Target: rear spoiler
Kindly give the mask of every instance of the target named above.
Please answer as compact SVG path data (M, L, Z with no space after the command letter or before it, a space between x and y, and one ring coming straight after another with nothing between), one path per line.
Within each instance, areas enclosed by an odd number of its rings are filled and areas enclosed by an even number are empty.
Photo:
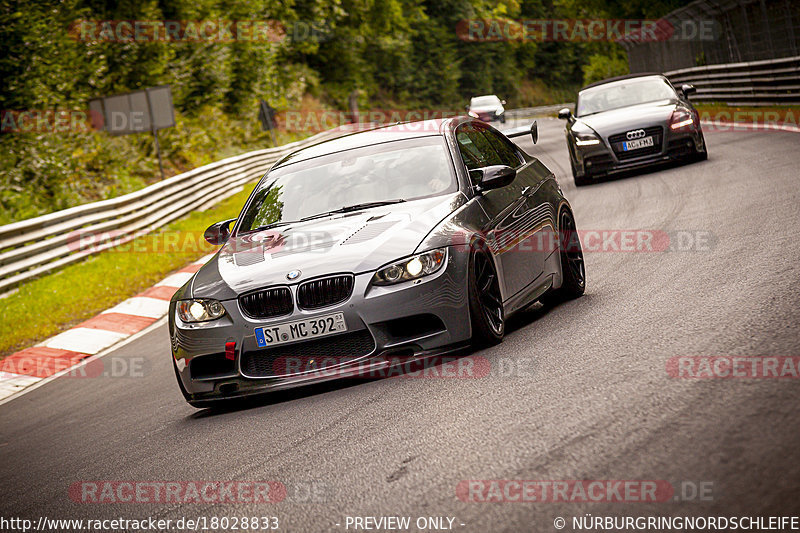
M534 144L536 144L538 140L538 125L535 120L530 126L524 126L515 128L502 132L506 137L511 138L523 136L529 134L531 135Z

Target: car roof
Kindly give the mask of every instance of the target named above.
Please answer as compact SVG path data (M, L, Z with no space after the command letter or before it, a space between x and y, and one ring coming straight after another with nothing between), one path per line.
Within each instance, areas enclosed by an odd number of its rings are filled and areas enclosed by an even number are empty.
M639 78L651 77L655 77L666 78L663 74L655 72L649 73L643 73L623 75L605 79L585 86L580 89L579 92L583 91L587 89L615 82L632 79Z
M312 145L293 152L282 158L275 164L275 168L280 166L352 149L389 142L431 136L443 136L451 118L440 118L420 121L410 121L372 127ZM357 128L365 127L365 125L354 124L349 127ZM347 128L348 126L341 126L341 130Z

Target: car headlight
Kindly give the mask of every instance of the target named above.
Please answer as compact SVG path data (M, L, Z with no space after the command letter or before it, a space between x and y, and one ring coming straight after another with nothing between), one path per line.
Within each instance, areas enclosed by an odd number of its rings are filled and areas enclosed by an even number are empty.
M225 309L219 301L211 299L191 299L189 300L182 300L177 302L177 313L179 317L183 322L190 323L204 322L218 319L225 315Z
M676 130L693 126L694 120L692 115L690 112L682 110L678 111L676 109L673 113L670 119L670 127L672 130Z
M576 136L576 146L591 146L600 144L600 140L597 136L592 133L577 133Z
M479 116L477 112L473 111L468 111L468 115L474 118L478 118Z
M430 251L407 258L403 260L382 268L377 271L373 277L372 283L376 285L389 285L405 281L414 280L434 273L441 269L446 262L447 254L446 248Z

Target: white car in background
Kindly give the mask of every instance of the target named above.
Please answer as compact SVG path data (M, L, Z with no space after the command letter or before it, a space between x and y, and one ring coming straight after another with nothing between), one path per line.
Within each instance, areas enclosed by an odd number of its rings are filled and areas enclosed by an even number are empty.
M500 100L498 96L494 95L485 95L471 98L470 104L467 107L468 114L473 117L488 123L494 121L498 120L502 123L506 122L504 105L506 104L506 100Z

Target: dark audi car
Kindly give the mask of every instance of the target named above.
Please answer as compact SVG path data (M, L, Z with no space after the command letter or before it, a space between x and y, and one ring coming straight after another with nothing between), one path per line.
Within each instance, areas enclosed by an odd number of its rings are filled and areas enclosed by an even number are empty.
M337 138L299 150L279 160L255 187L238 218L211 225L205 237L222 248L171 298L169 320L173 363L180 387L188 403L200 408L216 401L346 376L353 372L392 365L392 355L415 361L462 347L472 341L488 344L502 341L508 316L536 301L578 297L585 289L583 258L572 211L551 171L486 123L465 117L388 126ZM535 122L530 131L535 141L537 133Z
M688 99L695 87L685 84L678 90L661 74L644 74L613 78L589 85L579 91L574 115L567 107L559 112L559 118L567 120L566 135L572 173L577 186L585 185L595 178L616 172L674 160L703 160L707 158L707 150L697 112Z

